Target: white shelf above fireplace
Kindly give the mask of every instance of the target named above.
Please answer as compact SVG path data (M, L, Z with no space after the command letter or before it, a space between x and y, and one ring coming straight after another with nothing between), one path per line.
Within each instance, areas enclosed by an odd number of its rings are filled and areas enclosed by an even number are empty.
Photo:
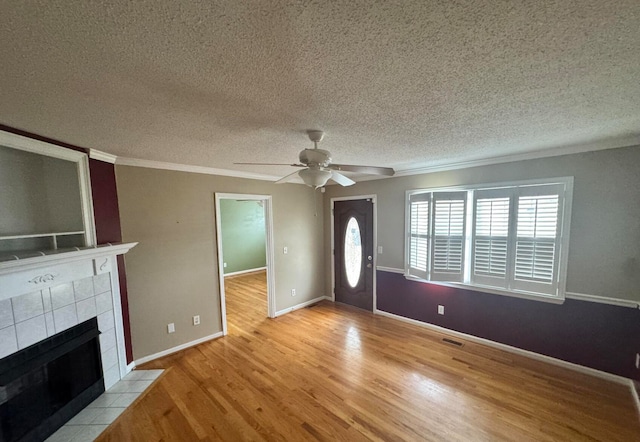
M126 253L138 243L126 243L124 244L111 244L67 251L36 256L8 261L0 262L0 300L7 299L27 293L48 288L60 284L111 271L109 257Z

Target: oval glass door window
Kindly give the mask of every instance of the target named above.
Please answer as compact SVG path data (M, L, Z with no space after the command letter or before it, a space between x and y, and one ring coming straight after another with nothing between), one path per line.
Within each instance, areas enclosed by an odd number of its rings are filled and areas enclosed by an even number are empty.
M351 217L348 222L346 227L344 249L344 260L347 282L353 288L357 285L360 279L362 262L362 249L360 228L359 224L355 218Z

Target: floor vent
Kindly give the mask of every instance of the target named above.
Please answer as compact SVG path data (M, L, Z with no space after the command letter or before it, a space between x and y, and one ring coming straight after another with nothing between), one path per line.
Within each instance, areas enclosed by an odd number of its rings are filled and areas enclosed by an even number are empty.
M447 338L443 338L442 341L446 343L460 347L462 347L464 344L461 342L457 341Z

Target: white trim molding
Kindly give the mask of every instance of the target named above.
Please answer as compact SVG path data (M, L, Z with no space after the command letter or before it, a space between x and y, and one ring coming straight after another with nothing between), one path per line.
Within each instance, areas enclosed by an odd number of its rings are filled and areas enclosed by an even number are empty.
M89 157L92 159L98 160L104 162L115 164L117 159L116 155L111 154L91 148L89 150Z
M633 135L595 143L588 143L572 145L507 155L456 162L444 162L440 164L424 167L414 168L396 171L394 176L368 176L358 178L358 182L424 174L456 170L514 162L530 160L596 151L636 146L639 145L640 139L636 136Z
M61 264L88 259L95 259L107 256L125 254L139 243L135 242L133 243L111 244L110 243L103 245L70 251L26 258L0 262L0 275L18 271L29 270L47 265L54 265Z
M569 299L599 303L630 308L640 308L640 302L632 300L599 296L572 292L567 291L565 295L565 299ZM404 274L404 270L397 268L380 266L376 266L376 270L392 273ZM478 290L475 288L460 287L454 284L450 284L430 282L430 283L434 284L460 288L467 290L485 292L482 290ZM422 282L421 280L416 282Z
M601 371L537 353L471 335L428 323L404 317L380 310L376 309L375 314L425 328L441 333L453 336L473 342L502 350L544 362L610 381L624 385L629 385L630 380L624 377Z
M223 276L226 277L235 276L250 273L258 272L263 270L267 270L267 266L263 266L265 267L262 267L250 269L238 271L224 274Z
M138 359L133 362L134 366L138 366L151 361L180 351L200 344L209 341L219 338L223 336L223 332L217 332L217 333L182 344L163 351L152 354Z
M640 398L638 395L638 389L636 389L635 381L631 380L629 380L632 396L634 400L635 406L636 404L636 409L640 415Z
M608 297L586 294L570 292L566 292L565 298L570 299L591 302L599 303L617 306L632 308L640 308L640 303L637 301Z
M79 162L82 158L86 158L86 153L67 148L51 143L37 140L32 138L19 135L4 131L0 131L0 145L29 152L61 159L74 162Z
M404 275L404 270L402 269L395 268L382 266L378 266L377 265L376 270L381 271L392 273L395 273Z
M214 175L270 181L274 182L282 177L278 176L233 170L191 165L187 165L175 163L157 161L133 158L121 157L117 157L116 165L130 166L157 169L178 171Z
M299 309L315 304L323 300L333 301L331 297L327 296L321 296L310 300L296 305L292 307L286 308L275 313L275 317L281 316Z
M0 262L0 300L7 299L37 290L46 289L53 286L92 276L109 271L113 267L117 268L115 257L127 252L138 243L126 243L128 244L109 245L59 253L9 261ZM112 288L119 287L117 276L112 276Z
M214 215L216 226L216 251L218 259L218 275L220 295L220 305L222 324L222 333L226 336L228 332L227 327L225 281L224 266L222 235L221 210L220 201L225 199L255 201L259 201L263 202L264 208L264 218L266 237L265 235L267 283L267 315L271 318L275 317L276 312L275 285L275 263L273 213L272 196L268 195L221 193L214 193Z

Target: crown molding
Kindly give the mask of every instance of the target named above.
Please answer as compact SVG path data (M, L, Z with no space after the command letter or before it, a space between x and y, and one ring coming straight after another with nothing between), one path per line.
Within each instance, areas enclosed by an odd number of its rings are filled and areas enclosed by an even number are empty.
M385 176L367 176L356 179L358 182L385 179L397 177L417 175L455 170L513 162L560 156L574 154L603 150L639 146L640 137L634 135L622 138L595 143L579 144L554 148L501 156L464 161L443 163L436 165L402 170L398 171L391 177Z
M582 144L578 144L529 152L456 162L445 162L437 165L407 169L397 171L393 176L360 176L352 179L358 182L389 179L399 177L433 173L514 162L552 157L603 150L636 146L640 147L640 137L634 135L604 141ZM282 177L279 176L200 166L182 164L116 156L91 149L90 157L98 160L111 162L111 158L115 159L115 164L120 165L196 173L271 181L276 181ZM305 184L299 179L295 179L288 182L295 184ZM328 186L337 184L329 180Z
M117 157L116 155L111 154L91 148L89 150L89 157L92 159L109 163L114 164L116 163Z
M157 169L178 171L213 175L269 181L274 182L282 177L277 176L233 170L214 168L202 166L188 165L166 162L124 157L117 157L116 165L139 167Z

